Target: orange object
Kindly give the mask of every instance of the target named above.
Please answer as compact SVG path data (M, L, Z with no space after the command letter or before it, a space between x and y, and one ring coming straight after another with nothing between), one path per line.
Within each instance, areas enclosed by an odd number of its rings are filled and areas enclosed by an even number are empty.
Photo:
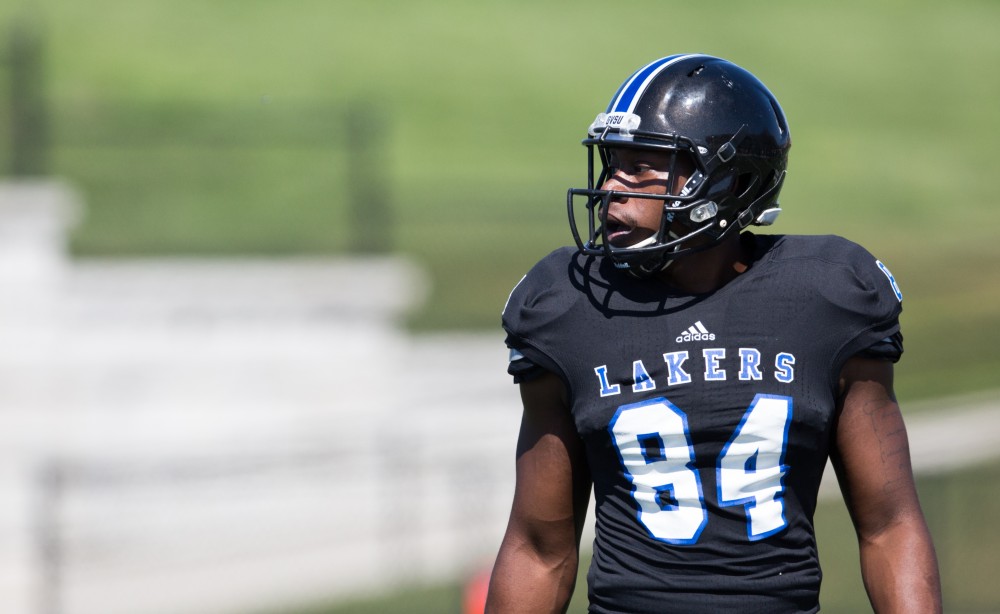
M484 614L489 585L492 569L488 568L474 574L465 584L463 598L463 614Z

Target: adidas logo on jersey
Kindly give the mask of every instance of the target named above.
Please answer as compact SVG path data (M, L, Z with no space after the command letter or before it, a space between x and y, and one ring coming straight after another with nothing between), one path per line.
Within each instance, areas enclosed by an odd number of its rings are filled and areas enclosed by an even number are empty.
M705 340L712 341L716 339L715 334L708 331L701 321L698 321L675 339L679 343L693 341L701 341Z

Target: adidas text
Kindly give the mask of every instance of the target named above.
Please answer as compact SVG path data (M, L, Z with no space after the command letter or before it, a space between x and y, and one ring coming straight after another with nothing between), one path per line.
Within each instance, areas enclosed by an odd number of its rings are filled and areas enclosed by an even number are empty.
M710 333L700 320L690 327L675 339L678 344L679 343L693 341L713 341L717 338L714 333Z
M676 338L676 342L702 341L704 340L713 341L717 338L714 333L701 333L699 332L693 333L689 331L685 331L684 333Z

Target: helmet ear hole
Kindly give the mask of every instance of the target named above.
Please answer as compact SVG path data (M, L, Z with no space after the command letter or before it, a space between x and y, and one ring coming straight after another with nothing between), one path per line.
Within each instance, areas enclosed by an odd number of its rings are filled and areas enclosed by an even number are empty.
M772 170L761 184L757 192L753 197L753 201L755 201L766 193L773 186L776 176L776 172Z
M753 174L748 172L749 173L743 173L738 176L733 192L739 200L740 199L744 198L749 190L754 186L754 178Z

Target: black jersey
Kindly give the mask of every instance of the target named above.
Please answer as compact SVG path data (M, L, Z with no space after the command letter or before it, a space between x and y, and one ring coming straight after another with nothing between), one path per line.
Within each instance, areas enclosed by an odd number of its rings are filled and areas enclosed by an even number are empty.
M875 346L894 360L902 350L898 321L902 297L888 269L862 248L842 238L743 234L755 255L749 269L717 291L703 295L678 295L654 279L637 279L614 268L605 258L581 255L569 247L557 250L538 263L514 289L504 310L503 323L513 359L511 372L518 375L524 365L536 365L560 375L568 387L573 421L585 447L594 485L597 530L588 581L591 612L816 612L821 575L813 530L813 515L832 436L839 371L848 358Z

